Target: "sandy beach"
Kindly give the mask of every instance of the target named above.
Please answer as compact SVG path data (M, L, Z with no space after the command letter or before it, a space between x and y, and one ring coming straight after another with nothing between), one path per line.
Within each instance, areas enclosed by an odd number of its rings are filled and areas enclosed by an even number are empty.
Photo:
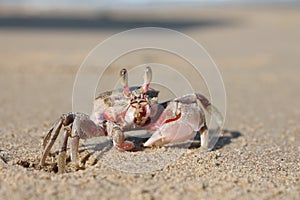
M0 168L0 200L13 199L300 199L300 96L299 92L300 80L299 58L300 54L300 7L275 6L221 7L207 8L186 8L182 10L172 9L168 15L162 10L148 12L122 13L108 13L109 18L99 27L89 20L89 25L77 26L66 20L69 25L66 29L60 19L52 21L46 17L37 22L29 17L26 22L28 26L21 26L22 22L19 18L3 12L0 17ZM59 175L53 166L57 158L57 145L47 161L50 167L38 170L36 164L40 158L41 142L45 132L61 114L72 110L72 90L77 70L87 55L97 44L116 33L139 26L156 26L175 29L190 36L203 45L218 66L223 78L227 95L227 112L224 130L214 150L205 154L196 149L169 147L155 148L138 151L121 153L114 149L109 141L97 148L98 153L91 155L81 146L80 156L83 169ZM147 62L165 63L179 67L185 64L164 53L150 52L147 57L138 54L121 59L113 64L120 67ZM157 170L146 170L153 167L153 161L147 163L146 155L155 158ZM120 170L110 166L119 164ZM76 21L85 24L81 18ZM174 160L172 156L181 154Z

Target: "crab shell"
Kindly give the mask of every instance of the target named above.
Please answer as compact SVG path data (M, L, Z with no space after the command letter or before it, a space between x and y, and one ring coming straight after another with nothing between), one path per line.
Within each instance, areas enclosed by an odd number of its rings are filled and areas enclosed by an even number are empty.
M122 89L119 89L102 93L95 99L94 104L94 109L91 118L96 124L98 124L106 120L112 121L125 127L129 125L133 125L137 127L145 125L149 122L149 115L151 115L150 107L157 105L159 91L152 88L149 88L147 92L144 95L145 101L138 102L134 103L132 98L125 96ZM131 94L141 90L141 87L130 87Z

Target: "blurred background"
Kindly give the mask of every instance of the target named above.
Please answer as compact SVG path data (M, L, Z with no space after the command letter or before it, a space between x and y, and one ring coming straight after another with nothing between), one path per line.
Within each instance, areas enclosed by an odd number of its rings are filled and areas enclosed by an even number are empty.
M219 199L258 199L299 199L300 95L299 91L300 81L300 1L284 0L154 0L82 0L0 0L0 178L0 199L78 199L91 199L97 196L106 199L162 199ZM98 44L114 34L130 29L145 26L170 28L186 34L202 44L219 68L224 81L227 97L227 112L224 132L219 139L217 150L202 155L196 151L152 174L127 174L107 168L103 156L95 166L87 166L85 170L60 176L33 169L32 165L40 154L40 145L43 134L61 114L72 110L72 93L77 71L89 52ZM113 70L107 71L109 78L100 85L110 85L110 77L117 77L119 68L128 68L147 63L158 63L186 71L188 80L199 82L201 92L208 96L203 80L193 78L192 73L186 69L191 65L184 60L167 52L147 50L130 53L115 60L111 65ZM158 163L172 159L169 154L176 153L178 149L187 152L191 150L176 148L155 148L149 150L160 157L154 157ZM142 152L121 152L128 160L141 163L147 168L149 160ZM114 161L122 161L122 167L128 167L116 150L108 151L105 147L102 152ZM89 156L81 151L82 162L88 163ZM142 155L141 160L135 155Z
M110 1L102 0L76 1L0 0L0 54L1 112L5 116L1 123L5 125L19 123L23 126L32 126L40 124L41 120L52 120L61 113L70 111L72 104L72 89L77 70L90 51L98 44L112 35L129 29L148 26L169 28L180 31L190 36L203 45L218 66L224 79L228 102L228 116L226 120L227 125L235 127L242 122L263 122L268 125L271 116L273 120L281 121L286 118L282 114L283 110L288 110L290 116L299 116L299 110L292 110L290 104L299 105L299 98L295 97L296 87L299 83L299 59L300 45L299 41L300 29L300 22L299 1L293 0L267 0L263 1L223 0L191 0L185 1L181 0L122 0ZM112 65L120 68L134 66L144 63L156 62L176 67L185 67L189 65L186 61L165 52L153 51L148 50L130 54L115 61ZM293 95L295 98L285 98Z
M284 0L151 0L88 0L84 1L58 0L0 0L0 199L79 199L92 199L96 196L106 199L246 199L299 199L300 156L300 95L299 91L300 81L300 1ZM130 29L144 26L154 26L174 29L191 37L203 46L217 65L223 78L227 96L227 112L224 133L220 136L216 151L203 154L183 148L154 148L147 151L117 153L116 150L99 146L101 155L98 161L84 151L80 152L81 162L86 169L63 175L34 170L35 163L39 158L43 134L61 114L72 110L72 93L77 71L90 51L97 45L114 34ZM108 87L120 68L129 68L147 63L157 63L174 67L185 72L188 80L198 81L189 70L190 64L184 60L167 52L150 50L142 50L125 55L115 60L107 72L109 78L101 84ZM116 163L126 169L133 163L140 163L135 166L142 170L150 167L148 155L155 155L153 165L161 166L166 161L173 161L163 169L150 174L130 174L121 172L108 167L112 163ZM58 148L54 148L49 163L54 168ZM203 81L199 79L199 92L208 95ZM188 153L175 162L173 155L179 156L178 150Z

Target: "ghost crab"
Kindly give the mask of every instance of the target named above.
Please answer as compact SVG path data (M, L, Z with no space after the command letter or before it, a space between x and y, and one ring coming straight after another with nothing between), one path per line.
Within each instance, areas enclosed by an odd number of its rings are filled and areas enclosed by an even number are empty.
M123 68L120 72L121 81L123 88L118 90L103 92L94 100L94 110L91 117L83 113L73 112L62 115L47 133L42 143L42 156L40 162L40 166L44 166L48 155L53 145L59 134L62 127L64 127L63 141L60 147L58 159L58 172L65 172L66 159L66 155L68 140L70 140L71 159L78 167L78 154L79 140L93 137L108 136L112 139L114 145L118 150L123 151L132 150L135 146L133 142L126 140L124 132L139 129L144 129L155 132L144 144L145 147L156 146L161 146L165 144L185 141L194 137L199 130L201 137L201 148L207 148L208 144L208 130L206 124L205 116L202 107L211 114L215 116L220 126L223 120L222 116L216 108L210 104L206 97L198 93L189 94L163 103L158 103L157 99L159 91L149 87L152 77L152 72L150 66L145 69L144 82L141 87L129 87L127 70Z

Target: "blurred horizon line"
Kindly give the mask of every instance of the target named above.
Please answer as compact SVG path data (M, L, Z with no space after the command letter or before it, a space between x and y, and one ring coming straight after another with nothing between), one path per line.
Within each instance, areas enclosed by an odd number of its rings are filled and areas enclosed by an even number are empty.
M76 0L45 0L41 1L35 0L0 0L0 9L3 10L11 8L14 9L27 10L40 11L63 10L71 10L86 11L91 10L120 9L125 10L129 9L154 8L165 7L175 8L179 6L185 7L196 6L261 6L267 5L265 6L280 5L278 6L300 5L300 0L185 0L187 1L181 0L117 0L113 1L105 0L88 0L84 1Z

